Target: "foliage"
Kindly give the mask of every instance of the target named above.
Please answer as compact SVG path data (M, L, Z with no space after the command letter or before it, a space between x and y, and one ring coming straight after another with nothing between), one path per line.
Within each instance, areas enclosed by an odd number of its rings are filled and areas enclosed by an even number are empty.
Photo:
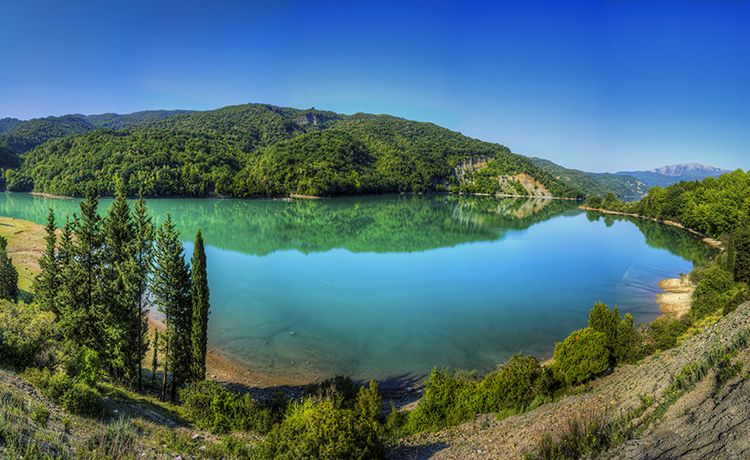
M98 417L104 413L102 398L96 390L84 382L69 376L61 372L52 372L46 369L29 368L24 376L47 397L54 402L58 403L66 410L74 414L90 417Z
M425 383L425 392L417 407L409 413L405 425L405 431L412 432L438 429L465 421L479 414L492 412L505 415L521 412L550 399L557 384L548 370L542 367L534 356L516 355L494 372L488 374L480 379L475 374L462 371L453 372L434 369Z
M215 382L199 381L184 387L180 392L180 399L186 411L188 417L198 426L216 433L227 433L233 431L252 431L260 433L268 433L273 425L280 418L278 413L274 413L271 408L260 405L249 395L241 395L227 389Z
M691 315L697 320L709 315L717 311L725 313L730 311L749 298L747 284L734 282L732 273L717 263L713 263L708 266L694 272L693 278L698 280L693 297Z
M197 380L205 380L206 368L207 336L208 318L210 312L208 279L205 252L202 235L199 228L195 241L191 266L192 279L191 284L192 318L191 344L192 358L192 368L193 378Z
M635 213L643 216L676 222L709 236L717 237L734 232L743 223L748 221L750 209L750 172L739 170L722 175L718 178L707 178L700 182L681 182L665 188L653 187L644 198L636 203L611 202L607 207L611 209Z
M7 248L7 241L4 237L0 236L0 299L13 300L18 296L18 273L16 269L13 265L11 259L8 255Z
M155 265L151 287L155 306L165 316L166 332L164 337L166 361L164 367L172 374L172 380L168 383L168 374L164 372L163 392L166 397L168 386L172 401L176 398L177 388L184 383L190 381L192 376L191 334L192 330L192 307L190 295L191 286L190 269L186 263L183 254L184 250L177 231L168 213L166 220L156 233L154 256Z
M329 400L317 400L313 398L308 398L303 401L291 405L283 421L274 427L258 448L257 455L262 458L295 459L337 458L358 459L367 459L384 458L384 446L378 434L379 429L377 423L366 413L359 413L355 410L338 408Z
M37 304L0 300L0 362L21 369L34 365L47 365L54 358L57 347L56 335L58 330L54 315L50 312L42 310Z
M554 370L560 380L570 385L580 384L608 370L610 366L610 350L607 335L590 327L572 332L564 341L556 344L554 354Z
M134 124L126 129L100 129L73 136L52 139L27 154L20 170L6 177L9 189L18 190L32 186L35 190L64 195L81 195L91 186L101 194L114 194L113 177L123 177L126 193L131 196L141 192L148 196L275 196L292 194L318 195L445 190L453 180L453 165L462 160L477 157L495 157L490 175L529 174L555 195L576 197L581 193L559 181L524 157L510 153L506 147L473 139L429 123L420 123L383 115L358 114L347 116L312 109L301 110L257 104L247 104L210 111L176 115L158 121Z
M611 362L613 365L619 363L632 361L641 355L639 346L640 340L634 328L634 319L629 313L621 317L617 308L609 309L604 303L597 303L590 311L588 324L591 329L605 334L607 341Z
M736 281L750 285L750 224L744 222L732 235L727 243L728 265L733 274L733 276Z

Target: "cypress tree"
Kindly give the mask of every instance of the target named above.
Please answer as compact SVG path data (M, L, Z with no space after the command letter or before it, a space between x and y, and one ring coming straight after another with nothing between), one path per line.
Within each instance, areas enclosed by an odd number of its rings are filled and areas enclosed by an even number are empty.
M176 390L181 384L190 380L192 371L191 358L192 307L190 299L191 276L183 255L184 249L170 215L167 214L166 220L156 233L155 266L151 290L154 296L154 302L161 313L165 316L166 328L165 349L166 360L164 364L165 374L163 393L165 397L168 385L171 399L176 399ZM167 384L166 372L171 372L171 384Z
M4 237L0 236L0 298L5 299L12 300L16 299L18 292L18 274L16 268L13 266L12 261L7 252L7 241Z
M201 230L199 229L196 236L192 261L192 279L191 290L192 312L192 344L193 378L197 380L204 380L206 371L207 330L209 311L209 291L207 275L206 257Z
M56 247L57 241L54 211L50 207L49 212L45 238L46 244L45 252L39 260L41 271L34 281L34 287L35 299L42 308L52 312L59 316L59 309L57 304L57 300L60 287L60 269L57 256Z

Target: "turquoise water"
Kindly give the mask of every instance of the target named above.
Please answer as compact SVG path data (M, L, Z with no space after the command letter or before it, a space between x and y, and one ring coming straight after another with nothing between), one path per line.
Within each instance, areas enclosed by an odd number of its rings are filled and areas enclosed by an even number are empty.
M282 376L318 376L344 374L357 378L400 379L420 378L434 366L488 370L518 351L548 357L555 343L574 329L585 326L588 309L599 299L634 315L637 321L650 321L659 314L655 300L659 280L691 271L693 264L707 258L710 250L691 234L652 222L605 218L578 210L575 204L557 201L441 196L384 196L289 202L274 200L153 199L147 202L158 223L170 211L185 240L188 254L197 228L201 226L206 241L211 295L210 344L262 371ZM77 201L48 199L21 194L1 194L0 214L44 223L49 206L60 216L77 211Z

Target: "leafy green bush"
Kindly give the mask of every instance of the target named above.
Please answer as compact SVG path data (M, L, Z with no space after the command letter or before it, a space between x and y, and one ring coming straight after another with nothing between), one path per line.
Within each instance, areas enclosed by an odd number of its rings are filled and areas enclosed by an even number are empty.
M434 430L459 423L482 413L495 413L506 415L517 413L551 399L552 395L557 384L550 372L542 367L536 358L523 355L516 355L497 370L480 379L476 374L462 371L433 370L425 384L425 392L416 408L408 414L404 423L405 432L417 432L427 430ZM392 427L400 415L394 414L387 424Z
M599 302L590 310L589 317L589 327L596 331L605 334L610 354L610 364L614 365L618 363L626 362L630 362L641 356L642 352L640 345L641 341L634 327L634 321L632 315L628 314L621 318L617 307L610 309L604 304Z
M352 409L337 409L331 400L319 400L315 398L308 398L301 402L292 404L281 424L275 426L259 447L257 452L261 458L293 459L315 459L319 458L338 459L372 459L384 457L384 446L380 438L378 425Z
M662 315L655 320L650 324L651 338L653 342L652 347L655 350L664 350L672 348L677 345L677 339L690 328L691 324L690 317L686 315L680 318L676 318L670 315Z
M53 373L47 369L30 368L23 375L48 398L70 412L79 415L91 417L101 416L104 412L103 400L98 392L85 383L60 372Z
M716 312L726 313L732 310L738 305L748 298L748 289L746 284L735 282L732 273L723 268L717 263L712 263L707 267L697 271L692 277L699 280L693 296L692 313L694 319L700 319Z
M253 431L261 433L267 433L278 418L270 408L261 406L248 395L243 395L229 390L215 382L201 381L183 388L180 393L180 399L187 412L188 416L198 426L216 433L227 433L233 431Z
M54 356L57 349L56 337L57 329L54 314L42 310L35 304L18 303L7 300L0 300L0 358L3 363L19 368L24 368L35 365L46 365Z
M136 458L137 454L137 439L140 433L138 428L129 420L124 418L120 418L110 423L103 429L93 434L86 440L81 453L83 458L105 458L115 460Z
M559 379L569 385L580 384L594 377L603 373L609 368L610 358L609 344L606 335L591 328L585 328L573 332L562 342L556 344L554 354L554 370Z
M47 408L42 405L37 405L34 409L31 414L31 419L36 423L42 427L46 427L50 416L50 412Z

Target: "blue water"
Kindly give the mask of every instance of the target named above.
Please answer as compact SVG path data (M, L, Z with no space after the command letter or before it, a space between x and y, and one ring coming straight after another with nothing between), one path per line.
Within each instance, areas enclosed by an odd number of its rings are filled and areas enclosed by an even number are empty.
M181 231L189 254L195 230L201 226L206 241L211 295L209 344L250 365L254 369L284 377L348 375L358 378L399 379L420 378L435 366L489 370L518 351L548 357L556 341L586 324L588 309L599 300L633 314L637 321L652 321L659 313L655 298L660 280L687 272L711 252L690 233L651 222L606 218L586 213L566 202L475 197L384 196L311 201L154 199L147 202L158 223L170 212ZM0 214L45 223L47 208L52 206L60 216L76 211L77 201L48 199L18 194L0 195Z

